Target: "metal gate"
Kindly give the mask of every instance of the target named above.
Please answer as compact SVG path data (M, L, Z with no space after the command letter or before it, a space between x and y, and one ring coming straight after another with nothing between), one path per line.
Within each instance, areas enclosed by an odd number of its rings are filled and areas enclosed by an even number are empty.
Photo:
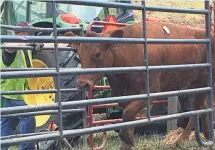
M121 67L103 68L81 69L60 69L58 65L58 59L55 60L57 65L56 69L40 70L42 69L37 70L33 69L25 71L21 70L10 72L1 72L1 79L26 77L57 76L57 89L53 90L37 91L15 91L1 92L1 94L46 93L57 93L57 97L59 102L51 105L29 106L6 108L1 108L1 113L2 117L9 116L33 115L54 113L58 113L60 121L59 127L59 131L45 132L36 133L14 137L1 138L1 146L10 146L21 143L32 141L39 141L63 138L71 136L84 135L123 128L131 127L134 125L142 125L165 120L170 120L189 116L193 115L195 119L195 130L197 142L201 145L205 146L209 146L213 144L214 137L213 130L213 114L214 110L213 105L213 97L212 66L212 61L210 56L212 55L210 34L211 28L211 14L209 0L205 0L205 10L172 8L162 7L156 7L146 6L143 2L143 6L131 4L111 2L100 2L85 0L50 0L49 2L53 3L53 7L55 7L56 3L63 3L81 5L97 6L118 8L122 7L131 9L142 10L143 32L143 37L146 37L147 33L146 28L146 10L155 11L185 13L201 14L205 15L206 39L153 39L141 38L143 39L135 38L112 38L78 37L57 37L56 18L55 11L53 19L54 21L53 29L44 29L44 31L50 30L54 31L54 36L34 36L36 37L28 36L23 37L11 36L1 36L1 42L44 42L55 43L54 49L56 52L56 59L59 51L57 44L59 42L85 42L83 43L92 42L98 42L142 44L144 44L144 59L146 63L146 66L138 67ZM64 89L60 89L59 76L69 74L87 74L104 73L135 72L146 72L146 94L105 98L93 99L68 102L61 102L60 94L64 91ZM76 108L81 107L85 107L91 105L124 102L143 99L147 100L147 119L120 123L102 126L71 130L62 130L62 115L65 109L72 111L84 111ZM204 67L208 68L208 87L193 89L176 91L155 93L149 93L149 71L154 70L160 70L201 68ZM196 64L161 66L148 66L147 44L207 44L207 63L201 64ZM207 91L209 94L209 109L199 110L153 118L150 118L150 113L149 108L151 98L167 97L187 94L202 93ZM209 129L210 137L208 142L202 142L199 135L200 131L199 126L199 114L209 113ZM41 30L37 28L28 28L31 30ZM70 90L74 92L74 89Z

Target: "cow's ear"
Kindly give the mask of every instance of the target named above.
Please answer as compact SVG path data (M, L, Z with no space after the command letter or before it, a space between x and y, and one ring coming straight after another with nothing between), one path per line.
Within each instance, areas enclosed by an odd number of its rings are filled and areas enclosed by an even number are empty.
M113 33L112 31L109 37L118 38L122 38L124 33L121 29L116 29L118 30L114 30ZM111 49L115 47L119 46L119 43L115 43L117 44L108 44L108 47Z
M76 54L78 50L78 48L80 45L80 43L69 43L68 47L71 47ZM70 36L79 37L76 35L71 31L67 32L63 35L66 36Z

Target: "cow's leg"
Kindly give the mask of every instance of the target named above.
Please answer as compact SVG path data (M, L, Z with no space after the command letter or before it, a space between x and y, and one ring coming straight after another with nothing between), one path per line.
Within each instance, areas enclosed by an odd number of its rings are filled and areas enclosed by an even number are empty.
M124 122L131 121L135 120L137 114L143 107L145 103L144 101L134 101L130 103L123 111L123 113L122 118ZM124 141L125 145L134 146L134 139L133 128L123 128L125 129L121 129L119 133L119 136L123 143Z
M194 121L192 116L190 116L189 119L189 121L185 129L177 140L176 142L179 142L183 140L188 140L192 130L194 129ZM202 94L194 94L193 100L192 102L192 106L193 110L198 110L204 105L204 101L206 98L206 94L204 93L200 93Z
M203 114L201 117L202 121L201 119L203 133L205 138L208 139L209 139L209 115L207 114ZM207 109L208 107L207 98L209 97L207 96L204 102L204 104L201 109Z

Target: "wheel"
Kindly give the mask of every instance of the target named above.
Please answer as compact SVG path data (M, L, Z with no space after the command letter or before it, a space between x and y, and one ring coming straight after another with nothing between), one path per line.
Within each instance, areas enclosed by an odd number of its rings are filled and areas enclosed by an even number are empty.
M80 61L78 55L71 51L59 51L58 55L59 63L60 68L76 68L80 67ZM72 129L76 129L83 128L82 112L77 112L79 113L63 113L62 116L63 129L65 130ZM35 54L33 54L33 59L37 59L41 61L49 68L54 68L56 67L55 56L55 52L53 51L42 51ZM79 76L70 74L71 75L68 75L60 76L60 89L76 88L76 82L78 77ZM84 99L86 99L86 94L82 92L61 92L61 100L62 102L79 100ZM58 115L53 114L44 125L41 126L36 128L37 132L45 128L49 128L47 127L53 122L57 124L59 127L59 120ZM78 138L79 140L80 136L76 137L66 139L70 142L75 142ZM54 81L55 88L57 88L56 77L53 77ZM55 96L55 102L58 102L58 100Z
M63 121L63 129L75 129L83 127L82 114L81 112L79 113L63 113L62 119ZM60 51L59 54L59 65L64 68L75 68L80 67L79 60L78 62L78 57L71 51ZM55 52L51 51L43 51L33 55L33 59L38 59L40 60L48 66L48 68L54 68L56 67L55 62ZM74 88L76 87L77 75L68 75L64 76L60 76L60 89ZM61 101L63 102L70 101L79 100L83 99L83 95L82 97L83 92L71 92L63 93L62 91L61 96ZM48 127L49 124L53 121L59 125L58 116L56 115L51 115L50 119L48 120L46 124L38 128L37 127L37 131ZM54 77L55 86L56 88L56 77ZM57 100L59 99L55 98L55 102L59 101ZM74 139L69 139L69 141L73 140Z

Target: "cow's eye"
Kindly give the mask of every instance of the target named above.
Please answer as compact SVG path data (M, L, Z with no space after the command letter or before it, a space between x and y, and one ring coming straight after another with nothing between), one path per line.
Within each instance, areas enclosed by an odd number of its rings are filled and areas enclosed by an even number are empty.
M95 54L95 59L97 60L101 58L101 53L99 52Z

